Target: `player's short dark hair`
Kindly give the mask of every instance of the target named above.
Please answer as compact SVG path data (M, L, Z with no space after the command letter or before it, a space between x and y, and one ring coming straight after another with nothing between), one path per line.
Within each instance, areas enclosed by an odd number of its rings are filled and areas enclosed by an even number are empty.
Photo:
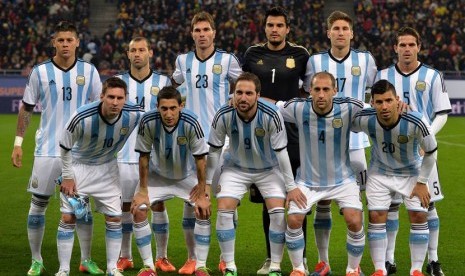
M352 31L353 27L353 21L351 17L347 14L341 11L337 10L336 10L329 15L327 19L327 28L330 29L335 21L339 20L343 20L349 23L350 28Z
M290 20L288 16L287 11L282 7L278 6L274 6L266 11L265 17L264 20L264 25L266 25L267 18L270 16L276 16L274 17L282 16L284 17L286 26L287 28L290 24Z
M395 45L397 45L399 41L399 37L408 35L412 36L416 38L417 45L421 45L421 38L419 34L414 28L410 27L401 27L397 32L395 36L395 42L394 40Z
M124 89L126 95L127 94L128 94L127 88L127 84L121 79L117 77L110 77L103 82L102 89L102 94L105 95L106 91L110 88L120 88Z
M213 18L211 14L207 12L203 11L201 11L194 16L191 22L191 33L195 27L193 26L199 22L200 22L204 21L209 23L212 29L212 30L216 30L215 23Z
M78 38L78 32L76 26L70 22L66 21L60 21L54 28L54 34L53 32L52 38L54 37L56 33L61 32L73 32Z
M255 74L248 72L244 72L237 78L236 83L240 81L251 81L254 83L256 92L259 93L261 92L261 84L259 79Z
M311 89L313 87L314 79L318 77L326 76L326 77L330 78L331 82L332 88L336 88L336 81L334 76L330 73L326 71L322 71L314 74L311 79L310 85Z
M139 36L137 36L133 38L132 39L128 45L128 49L129 49L129 45L132 43L141 41L145 41L147 45L147 47L150 51L151 49L151 42L145 37Z
M157 96L157 104L159 104L162 99L173 99L177 100L178 104L181 104L182 102L181 94L180 93L177 89L172 86L164 86L159 92Z
M375 94L383 94L389 91L393 91L392 92L395 97L397 95L396 92L394 85L387 80L383 79L382 79L374 83L374 84L371 89L371 94L372 98L373 98Z

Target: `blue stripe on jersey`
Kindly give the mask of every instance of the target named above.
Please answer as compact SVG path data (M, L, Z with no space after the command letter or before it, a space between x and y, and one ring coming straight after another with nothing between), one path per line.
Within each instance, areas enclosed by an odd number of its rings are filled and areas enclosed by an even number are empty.
M54 66L52 62L46 64L46 67L47 77L49 81L53 80L55 82L54 86L49 84L50 102L51 106L48 107L53 113L57 112L56 108L56 104L58 99L56 83L56 78L54 72ZM48 144L49 142L49 147L47 150L49 156L53 156L54 152L54 147L51 145L56 145L58 141L55 141L55 136L53 135L49 135L48 137L49 139ZM52 122L47 123L49 124L49 134L54 133L57 131L56 120ZM54 116L50 116L49 118L50 120L54 120L56 116L60 116L58 114L54 114ZM42 99L46 99L45 94L42 98ZM42 104L43 108L47 106L47 104L43 105Z
M362 74L361 74L359 75L353 75L352 78L352 89L351 87L352 92L351 97L357 99L359 98L358 93L359 89L361 89L365 90L365 88L359 88L360 83L364 83L364 80L361 80L360 77ZM359 61L359 57L357 53L355 52L351 52L352 66L352 67L359 66L360 68ZM368 64L366 64L364 68L368 68ZM367 74L363 74L364 76L365 75Z
M218 121L219 118L224 117L222 116L225 112L226 113L234 111L234 108L230 106L226 105L224 106L218 110L216 114L213 119L212 123L212 127L215 128L216 128Z
M188 163L190 157L192 156L187 156L188 151L187 150L188 145L178 145L176 140L176 144L173 146L178 146L179 148L179 153L181 164L181 171L184 172L190 171L188 170L191 168L187 168ZM184 137L186 136L185 131L185 124L188 123L184 120L180 120L180 122L178 126L177 127L177 137Z
M205 62L199 62L199 78L198 82L200 88L197 88L197 93L199 97L199 102L202 103L208 103L207 99L208 87L208 86L213 84L207 79L203 79L208 77L206 73L206 69L207 61L203 61ZM201 109L201 114L199 114L200 120L201 122L205 122L206 119L207 121L208 115L208 107L207 109L206 107ZM207 88L204 88L204 84L207 84ZM215 95L215 91L212 91L214 95Z
M318 117L317 120L317 125L318 129L317 133L318 141L318 147L313 150L318 151L319 160L320 182L320 186L327 186L328 182L328 181L327 156L326 147L325 143L327 143L326 138L320 139L322 135L326 136L326 119L323 117Z
M166 83L162 85L160 83L160 75L158 74L153 74L152 82L152 86L164 87L168 85ZM156 108L157 106L157 96L152 96L150 100L150 104L148 108L146 107L145 106L145 110L152 110Z
M171 172L170 178L173 178L175 172L173 170L174 163L173 162L173 137L172 133L164 132L165 133L164 137L165 145L165 149L160 152L166 153L164 157L166 158L165 164L166 166L164 167L170 168L169 171ZM164 171L168 171L169 170L164 170ZM162 145L162 143L159 144Z
M180 114L180 120L186 121L194 130L197 137L199 139L204 137L204 134L202 129L198 121L197 120L195 115L187 113L185 110Z
M329 69L329 62L330 58L328 54L324 54L323 56L322 54L321 63L321 71L327 71L328 73ZM314 63L313 69L314 68L316 68Z
M369 136L371 137L372 141L377 141L376 124L377 123L376 116L370 116L368 120L368 124L367 124L369 132ZM373 144L372 142L371 156L371 160L374 160L375 157L380 158L380 156L377 156L377 153L380 152L378 148L378 144L374 142ZM370 162L370 167L371 167L375 164L372 162ZM374 110L370 110L373 112L376 114L376 111ZM362 114L366 112L362 110ZM378 172L381 173L383 172L379 170ZM371 114L369 113L367 112L367 114Z
M301 178L306 182L312 182L313 174L311 161L312 159L312 148L311 146L313 142L311 138L310 128L311 108L311 104L306 104L303 108L301 121L302 121L304 140L308 142L304 145L309 147L305 149L303 144L300 145L300 150L306 154L306 157L304 158L305 166L304 165L305 170L304 172L300 171L298 175L302 175L306 176ZM294 108L294 112L296 112L296 108Z
M190 51L192 52L187 53L186 60L186 75L185 80L187 84L186 85L187 90L188 90L186 94L189 95L194 95L194 91L192 90L196 87L192 85L191 79L192 69L191 69L193 62L193 60L195 56L194 52ZM179 68L181 68L180 66L179 64Z
M425 137L429 135L429 131L427 127L421 119L421 114L413 112L411 112L411 113L403 115L400 115L404 118L409 121L413 123L418 127L419 127L422 133L423 137ZM415 113L416 115L416 116L414 115Z
M215 107L214 105L214 110L217 110L225 103L221 102L220 93L221 74L219 74L213 73L213 83L212 81L213 89L213 96ZM223 56L223 52L217 51L216 51L214 60L214 64L221 64L221 61ZM207 107L202 110L207 110Z
M349 135L348 137L349 132L345 133L348 134L345 136L342 135L342 128L333 128L334 134L333 140L332 142L334 143L333 147L334 147L333 151L334 159L332 160L344 160L343 154L344 155L348 153L349 152L341 152L341 144L344 143L348 143L343 141L344 138L347 142L349 139ZM333 105L333 109L334 117L332 118L340 118L342 121L341 109L339 104L335 104L337 105ZM337 179L342 179L342 177L343 173L342 168L336 168L334 171L334 179L339 180ZM345 158L347 163L345 165L348 169L350 166L349 158ZM324 158L319 160L324 160L323 163L327 164L327 160ZM328 182L326 179L325 183L328 184Z
M408 150L408 144L406 143L397 143L399 144L400 154L400 159L402 163L407 164L409 163ZM404 134L407 135L408 133L408 131L409 125L407 120L402 120L401 119L399 129L400 127L400 134ZM413 172L411 167L408 174L412 175Z
M390 165L387 165L391 168L395 168L395 162L394 158L392 158L393 153L390 152L391 148L391 144L393 146L395 146L392 140L392 138L391 131L383 129L383 148L382 148L386 162Z
M230 124L231 130L230 142L232 150L233 149L237 149L239 146L239 142L237 120L237 119L234 113L232 116L231 126ZM232 109L228 109L230 112L235 110L231 108ZM222 116L224 121L226 116ZM213 128L216 128L216 121L218 120L215 120L215 127ZM227 112L223 112L221 113L225 113ZM220 113L219 111L218 114Z
M417 85L415 85L415 89L416 93L413 95L410 96L416 98L417 108L417 111L423 114L425 114L424 110L425 108L423 101L423 93L427 92L426 91L422 91L417 89ZM421 66L419 71L418 74L418 78L417 82L421 80L424 81L426 78L427 71L428 71L426 67L422 66ZM431 96L430 99L432 99Z
M242 124L243 128L243 140L245 153L244 156L248 156L253 157L253 150L251 146L253 137L252 136L251 125L252 124L243 122ZM254 162L253 158L247 158L245 161L247 168L254 168ZM239 139L239 135L233 135L238 137L236 138Z
M258 101L257 105L260 110L267 114L272 118L277 130L277 132L279 132L283 130L281 120L277 112L276 106L272 106L268 103L266 102Z
M69 70L68 72L66 72L62 71L61 73L63 81L63 86L61 89L62 96L61 99L63 102L63 117L65 118L69 118L71 114L70 113L70 107L72 99L68 98L69 94L70 93L71 93L71 97L76 96L76 91L71 91L70 76ZM79 87L83 87L80 85L76 86ZM79 89L82 90L82 89L83 88Z
M412 91L410 91L410 76L403 76L402 79L402 91L397 91L397 94L403 93L399 96L408 104L412 103L411 102L410 97L416 97L413 95L409 95L412 94ZM393 69L392 72L392 79L390 79L390 81L394 86L395 84L395 67L390 68Z
M80 76L84 76L84 62L77 62L76 65L77 71L77 75ZM78 85L78 93L80 96L83 92L84 86L82 85ZM82 103L82 99L83 98L79 97L77 99L77 106L79 107L86 103ZM90 98L90 94L88 90L86 94L86 99L88 99ZM91 90L91 86L90 85L88 89ZM92 81L90 80L84 80L86 81ZM73 93L73 96L75 96L75 93ZM64 118L69 118L69 116L67 117ZM89 82L91 83L93 82Z

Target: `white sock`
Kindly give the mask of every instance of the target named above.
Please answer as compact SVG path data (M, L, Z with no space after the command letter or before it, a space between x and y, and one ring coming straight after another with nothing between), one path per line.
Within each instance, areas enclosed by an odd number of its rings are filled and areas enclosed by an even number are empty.
M211 224L210 220L204 220L196 219L194 231L195 243L195 254L197 258L196 263L196 269L200 267L206 267L206 261L208 256L211 236Z
M332 226L332 222L331 205L323 205L317 204L315 214L314 224L315 238L316 245L318 252L320 261L323 261L329 264L329 256L328 250L329 246L330 236Z
M182 224L184 236L188 252L188 259L196 259L195 252L195 241L194 236L195 220L195 212L194 207L187 203L184 203L183 215L183 219Z
M357 232L353 232L348 229L347 232L347 236L346 241L347 239L348 259L348 264L346 269L346 273L356 271L360 264L362 258L365 245L365 236L363 226L361 230Z
M412 268L411 266L410 274L412 274L414 270L422 270L423 265L426 255L428 247L429 231L427 222L423 223L411 223L409 242L411 259Z
M42 262L41 249L45 228L45 214L49 200L50 199L40 198L32 194L31 200L27 223L27 228L29 244L30 246L32 259Z
M269 210L268 211L270 218L269 236L270 244L270 249L271 261L274 265L272 268L270 265L270 269L280 269L280 264L282 260L283 256L284 249L285 243L285 234L286 230L285 209L282 207L277 207Z
M368 238L371 258L376 271L377 270L383 270L384 274L388 274L385 268L385 255L387 243L386 224L384 223L374 224L376 223L368 223Z
M145 266L152 267L150 268L154 269L153 257L152 253L151 242L152 233L147 219L143 221L138 223L134 223L134 234L138 250Z
M129 212L123 212L122 215L122 241L121 252L120 257L125 258L132 260L132 245L133 223L133 217L131 213Z
M91 249L93 233L93 217L90 211L85 217L76 220L76 231L80 246L81 252L81 261L91 259Z
M221 251L221 255L223 259L226 263L226 267L231 270L235 269L235 255L234 257L235 249L235 236L236 234L233 221L234 211L232 210L218 210L217 215L216 227L216 231L217 237Z
M156 243L156 259L167 257L167 253L169 234L169 220L168 215L166 210L160 212L152 212L152 228L154 235Z
M70 262L73 248L74 240L74 236L75 224L67 224L60 220L58 228L57 237L57 249L60 266L59 271L70 271Z
M438 260L438 247L439 235L440 221L437 212L437 211L433 204L429 209L427 217L428 221L429 234L428 253L428 262L434 261L437 262Z
M119 222L112 222L106 221L106 231L105 236L106 246L107 268L107 272L110 272L117 267L116 266L121 248L122 234L122 225L121 221Z
M389 209L386 224L387 238L386 261L389 261L392 265L395 261L395 255L394 257L395 252L396 238L398 232L399 226L399 208L400 204L394 204L389 207Z
M292 229L288 225L285 235L286 245L287 245L289 257L291 261L293 268L301 271L305 271L303 263L303 251L305 243L302 228Z

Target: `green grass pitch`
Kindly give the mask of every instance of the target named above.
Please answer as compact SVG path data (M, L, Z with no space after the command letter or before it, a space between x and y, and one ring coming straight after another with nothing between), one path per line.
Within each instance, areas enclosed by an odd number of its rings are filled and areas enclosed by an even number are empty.
M25 275L30 265L30 252L27 239L26 222L29 206L30 194L26 192L26 187L31 171L33 156L34 133L40 117L34 116L25 138L23 165L21 169L13 168L10 159L16 126L16 115L0 115L0 124L4 133L0 138L0 197L0 275ZM437 138L439 142L439 164L442 187L446 198L437 205L441 226L439 255L444 271L448 275L462 275L465 264L465 235L463 217L465 209L465 117L450 117L446 125ZM244 199L239 208L239 220L236 243L236 260L239 275L254 275L266 256L261 221L261 205L250 203L248 199ZM45 275L53 275L57 272L58 266L56 243L56 234L59 218L59 206L58 193L51 199L46 216L46 230L42 249L46 270ZM170 220L170 236L168 254L177 269L182 265L187 257L181 228L182 202L178 200L172 200L167 203ZM345 248L345 226L342 218L333 203L333 226L330 245L330 257L333 275L344 275L347 259ZM408 241L408 233L409 229L406 212L403 208L401 212L400 230L397 242L396 261L399 269L397 275L408 275L410 264ZM101 267L105 268L105 249L103 216L95 213L94 238L92 252L93 258ZM212 219L213 232L208 264L212 271L212 275L220 275L217 269L219 257L219 249L214 230L215 215ZM309 220L307 248L307 257L311 268L316 263L317 255L313 239L312 218L310 215ZM369 275L374 272L368 249L368 241L361 265L363 271ZM79 248L76 238L72 261L72 275L82 275L78 270ZM285 275L290 274L291 266L286 251L282 267ZM136 267L141 267L141 261L135 245L133 251ZM127 275L137 275L137 269L123 273ZM152 240L153 251L155 242Z

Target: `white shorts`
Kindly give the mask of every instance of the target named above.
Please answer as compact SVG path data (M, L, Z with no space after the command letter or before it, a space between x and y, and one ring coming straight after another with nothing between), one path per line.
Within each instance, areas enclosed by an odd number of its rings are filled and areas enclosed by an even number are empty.
M119 181L119 174L116 160L111 162L100 165L89 165L73 163L72 167L73 169L77 192L80 196L91 197L93 198L97 211L106 215L113 216L121 216L122 212L121 187ZM73 210L65 198L61 195L61 206L60 211L63 213L73 213Z
M382 175L375 173L370 173L368 176L366 194L368 205L368 210L389 210L389 207L396 193L401 194L407 210L414 211L419 211L426 212L428 208L423 208L418 197L414 197L410 199L411 192L416 184L417 176L405 177L407 176L400 176Z
M365 154L365 149L353 149L349 150L350 162L351 167L355 174L357 180L357 184L359 185L361 191L364 191L366 188L367 165Z
M148 192L149 200L151 205L156 204L154 203L165 201L177 197L193 205L195 205L189 201L190 193L195 185L197 185L198 180L196 174L191 175L183 179L179 180L169 179L161 176L151 171L148 176ZM139 189L139 185L136 190L137 192Z
M335 200L338 205L340 209L345 208L349 208L361 210L363 209L359 188L356 182L351 182L343 185L328 187L310 187L300 184L298 186L307 198L307 203L305 209L301 209L292 201L290 201L288 214L307 214L311 209L314 204L322 200Z
M133 197L137 187L139 183L139 163L122 163L118 162L119 175L122 193L122 201L126 203L132 202Z
M280 198L285 199L286 195L284 179L278 167L269 170L257 172L248 172L236 167L223 167L216 189L216 197L219 198L225 197L234 198L240 201L248 190L251 184L255 184L265 200L269 198Z
M27 191L39 195L46 196L50 196L54 194L56 186L55 181L61 174L62 170L62 159L59 157L35 157L31 176L29 180Z

